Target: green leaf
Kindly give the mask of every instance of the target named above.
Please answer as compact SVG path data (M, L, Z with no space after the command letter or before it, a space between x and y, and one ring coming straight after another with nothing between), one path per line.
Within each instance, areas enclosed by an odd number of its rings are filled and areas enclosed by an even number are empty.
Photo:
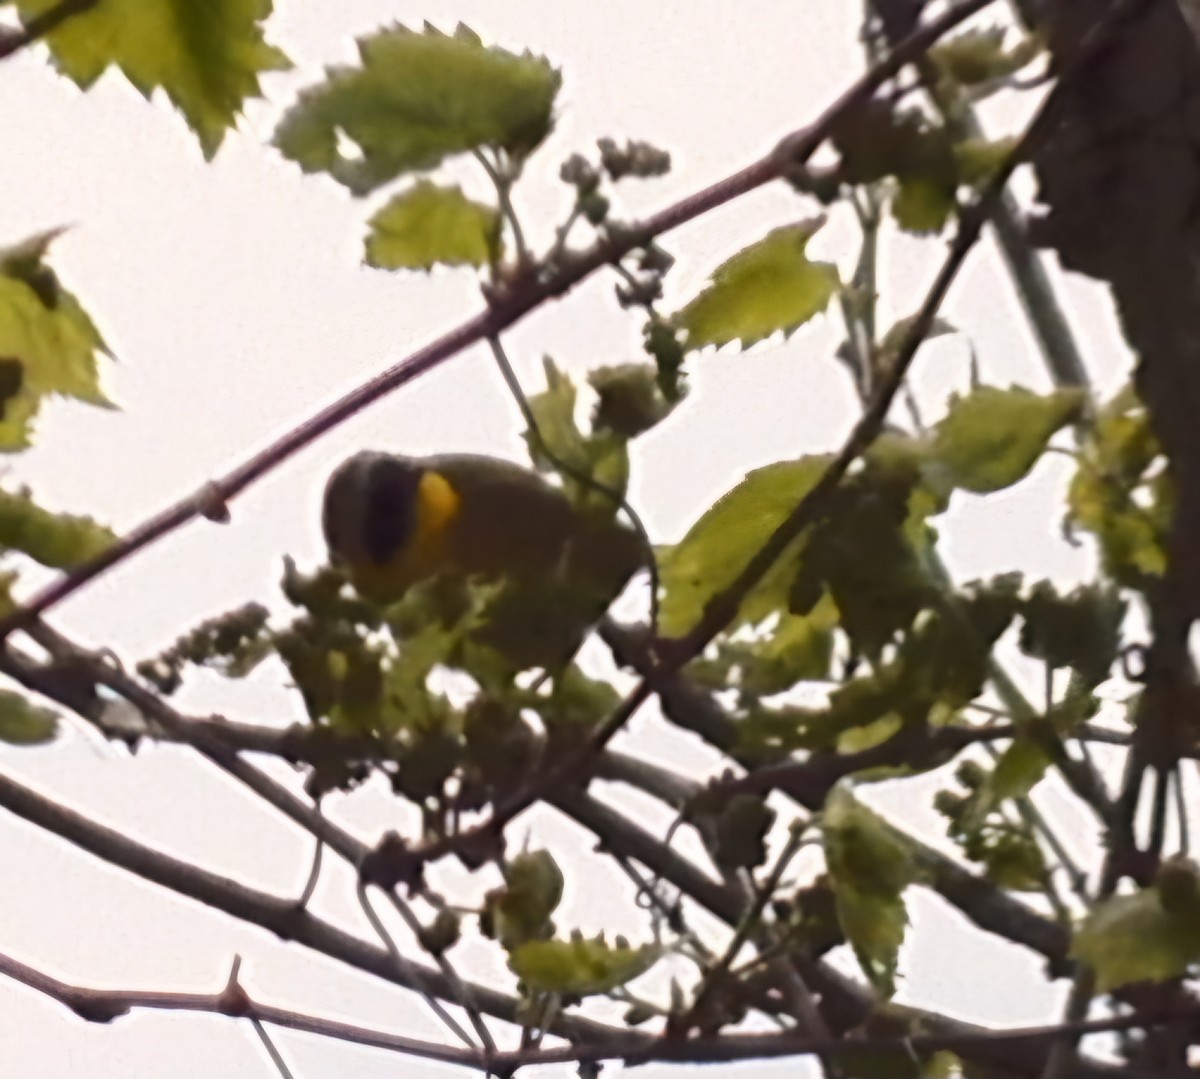
M578 726L591 727L597 725L609 716L620 703L621 696L608 681L588 677L577 665L573 664L554 677L552 693L547 697L537 697L527 705L537 710L548 726Z
M499 941L509 952L528 941L550 937L554 930L551 916L562 899L563 876L554 859L546 850L523 852L511 859L504 868L504 886L486 893L481 929L485 934Z
M681 542L659 555L660 579L664 592L660 610L660 629L667 635L682 635L696 623L710 599L729 586L771 534L787 518L822 475L831 458L814 455L797 460L780 462L755 470L721 498L693 525ZM743 603L740 619L756 623L785 604L790 569L794 569L796 551L780 560L772 574Z
M703 684L717 690L735 687L744 694L762 696L780 693L802 681L827 678L833 651L833 631L837 624L838 611L831 601L825 596L808 615L781 613L765 634L750 640L726 640L719 643L716 657L699 659L688 667L689 673Z
M733 796L724 807L716 822L716 841L713 855L716 865L724 871L731 871L741 868L751 869L763 864L767 858L766 837L776 817L775 811L769 808L761 794L741 793Z
M291 66L284 53L265 42L261 25L271 13L271 0L208 0L200 5L191 0L103 0L89 10L68 19L44 38L59 69L83 88L88 88L111 66L118 66L132 85L148 98L155 89L163 89L197 135L206 157L212 158L239 114L246 99L260 95L259 74ZM25 23L55 6L60 0L13 0Z
M5 388L0 431L0 451L23 449L29 445L30 425L46 396L58 394L103 407L109 404L99 386L96 353L107 353L105 343L76 298L64 288L44 259L50 244L62 231L53 229L0 252L0 360L5 366Z
M42 564L57 569L67 569L85 562L103 552L117 540L115 534L90 518L65 514L57 514L42 508L34 502L28 490L22 490L16 493L0 490L0 547L21 551Z
M1130 895L1114 897L1096 906L1075 932L1071 954L1090 965L1096 973L1098 992L1105 992L1130 983L1145 981L1156 982L1184 975L1191 964L1200 961L1200 910L1169 911L1164 908L1158 888L1149 888Z
M1015 137L1007 137L994 140L979 138L966 139L955 146L955 158L960 182L975 187L982 185L1004 164L1017 147L1019 140Z
M946 76L961 85L972 86L1012 75L1030 63L1042 49L1041 43L1034 37L1024 38L1011 48L1005 48L1006 28L999 26L969 30L942 41L929 50L929 57Z
M499 255L500 217L495 209L469 200L458 187L446 188L427 181L421 181L406 191L392 198L370 221L370 233L366 242L366 260L369 265L383 269L431 269L435 264L481 266L494 260Z
M887 469L870 464L861 473L842 483L829 499L823 519L809 534L789 596L790 610L805 615L821 595L828 594L839 611L841 624L855 647L873 659L937 597L938 589L929 581L920 558L909 539L910 497L919 474L899 468Z
M1007 800L1026 796L1044 776L1051 762L1045 752L1034 742L1026 740L1015 740L1002 754L980 788L972 797L969 805L960 820L959 828L963 833L978 830L989 814Z
M1020 387L1005 389L984 386L966 396L952 398L948 415L936 427L933 445L934 457L951 485L977 493L989 493L1013 485L1029 473L1044 451L1050 439L1058 430L1078 419L1085 401L1085 392L1075 389L1060 390L1043 397Z
M41 744L52 740L56 734L58 719L56 712L33 704L21 694L6 690L0 690L0 742L16 745L30 745Z
M914 108L897 112L889 102L873 99L843 111L831 132L832 143L841 156L841 173L847 183L868 185L890 175L902 180L922 179L944 187L954 181L953 141L946 129L931 127L927 117Z
M1174 510L1174 494L1168 472L1158 467L1163 454L1152 432L1147 412L1130 387L1111 400L1084 433L1077 470L1068 491L1068 528L1082 528L1093 533L1099 544L1106 574L1121 586L1145 590L1166 568L1166 538Z
M937 234L942 230L955 206L956 183L952 181L947 182L922 176L901 179L891 204L892 212L898 225L906 231L919 235Z
M547 386L546 390L529 398L528 404L537 426L537 434L531 429L524 434L534 466L543 471L557 471L562 476L565 490L575 504L602 517L612 517L616 512L627 488L629 463L625 440L608 430L586 436L580 429L575 419L577 394L571 379L556 366L551 358L545 357L544 364ZM589 478L604 490L579 481L580 474Z
M362 66L328 68L325 81L303 92L298 102L286 113L275 134L276 148L308 172L324 171L360 196L404 174L432 169L448 157L483 148L500 148L519 158L529 154L551 130L553 105L561 79L546 59L525 53L519 56L497 47L485 47L474 33L462 26L450 37L427 25L419 34L399 25L358 41Z
M837 268L829 263L808 261L806 245L824 223L822 218L775 229L763 239L739 252L712 272L712 284L678 312L672 321L686 332L685 348L691 350L740 340L744 349L782 330L786 336L824 310L840 285Z
M654 365L632 363L598 368L589 372L588 381L598 395L592 418L593 430L609 430L622 439L633 439L656 425L672 411L679 399L669 401L664 397L659 382L659 372Z
M1081 586L1066 596L1060 596L1051 583L1043 581L1037 585L1021 607L1024 621L1020 637L1020 648L1028 655L1041 659L1054 669L1072 668L1089 689L1106 680L1121 648L1121 631L1127 607L1118 590L1100 585Z
M608 992L626 984L650 970L661 956L661 948L654 946L633 947L609 944L602 937L587 939L529 941L514 949L510 955L509 965L529 992L553 992L572 997L580 997Z
M856 799L846 787L839 785L828 796L821 819L826 863L835 894L839 921L868 979L887 998L894 993L899 949L903 941L907 918L902 896L906 887L915 879L915 868L909 847L880 817Z

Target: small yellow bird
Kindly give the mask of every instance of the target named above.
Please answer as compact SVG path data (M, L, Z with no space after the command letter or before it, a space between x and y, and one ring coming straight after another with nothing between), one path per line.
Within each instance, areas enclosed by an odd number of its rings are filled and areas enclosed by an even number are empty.
M530 470L496 458L466 454L408 457L365 450L350 457L333 472L324 491L323 530L333 563L343 568L358 593L381 604L396 601L411 585L443 575L512 582L538 592L541 620L539 636L562 634L569 624L577 637L600 616L648 557L639 534L611 519L598 520L581 513L561 491ZM546 620L550 613L544 600L548 592L554 594L554 629ZM554 651L564 653L569 642L559 641Z

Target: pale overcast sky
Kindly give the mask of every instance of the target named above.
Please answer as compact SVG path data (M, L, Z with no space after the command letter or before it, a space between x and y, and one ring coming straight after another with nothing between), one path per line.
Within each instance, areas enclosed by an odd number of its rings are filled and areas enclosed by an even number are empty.
M292 56L297 70L265 78L266 93L210 165L164 100L150 104L114 75L85 95L53 73L39 48L0 65L5 151L0 245L57 225L73 226L55 245L52 262L89 308L120 360L105 372L119 414L53 404L40 422L38 447L12 462L10 477L32 484L43 502L128 527L260 447L350 387L476 311L480 301L470 272L398 277L361 266L361 234L370 209L325 177L306 177L266 145L279 113L325 64L354 60L353 37L392 22L471 25L486 41L545 54L564 71L556 131L530 164L517 203L536 240L544 243L569 206L557 164L603 135L645 138L670 151L676 167L667 179L624 186L616 214L643 214L739 168L816 114L861 67L855 3L607 0L454 1L308 0L284 4L268 24L269 38ZM275 604L283 554L310 566L320 557L316 502L327 471L351 450L368 446L411 452L472 450L523 458L517 414L484 349L475 349L384 400L289 461L233 504L233 525L191 524L56 609L51 621L88 644L111 646L130 662L162 647L182 628L251 598ZM21 823L0 816L0 948L78 984L213 990L241 952L245 985L263 1000L437 1039L446 1035L417 999L120 873ZM851 385L832 356L841 328L831 313L783 343L693 358L689 401L636 447L632 496L657 541L668 542L751 467L838 445L855 413ZM307 870L310 841L188 752L147 746L134 758L71 725L53 747L0 750L0 768L138 838L267 890L295 891ZM33 991L0 981L0 1033L5 1073L34 1079L275 1074L248 1027L221 1018L141 1013L106 1027L89 1026ZM913 893L901 997L978 1021L1033 1022L1051 1019L1056 1000L1030 957L994 946L929 894ZM1090 557L1060 540L1056 507L1065 470L1047 461L1026 484L984 500L957 501L944 526L946 558L961 579L1017 568L1073 583L1090 572ZM537 390L544 353L572 372L635 358L640 325L612 302L612 280L602 276L527 320L505 338L527 388ZM986 381L1049 386L1007 281L991 251L974 257L954 291L946 314L970 334ZM679 259L669 298L689 297L716 264L773 226L813 214L813 207L779 184L680 229L664 243ZM301 714L271 665L243 685L199 677L179 699L188 709L283 725ZM298 1077L452 1074L451 1070L282 1031L276 1039ZM1096 385L1108 392L1125 377L1128 363L1099 289L1072 281L1068 301ZM941 241L891 243L884 264L884 304L898 316L915 307L942 255ZM949 389L967 387L968 353L962 338L942 338L922 352L915 383L933 419ZM559 925L643 933L641 924L613 925L615 905L596 901L624 880L589 868L585 885L567 893ZM682 749L644 714L625 743L669 765L704 775L716 762L690 744ZM389 802L374 788L328 803L337 819L371 841L390 821ZM368 937L347 873L330 856L315 908ZM869 792L931 838L941 824L920 802L936 779ZM587 838L543 812L525 820L565 862ZM816 255L852 265L852 232L836 217L811 246ZM462 969L477 979L508 976L495 956L467 948ZM792 1063L757 1065L762 1076L801 1074Z

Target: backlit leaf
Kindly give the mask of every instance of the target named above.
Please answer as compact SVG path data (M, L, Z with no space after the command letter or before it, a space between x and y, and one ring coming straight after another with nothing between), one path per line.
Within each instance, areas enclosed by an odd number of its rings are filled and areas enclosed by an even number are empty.
M560 76L544 58L484 46L476 35L461 25L452 37L427 25L421 33L397 26L358 40L361 66L328 68L325 81L302 92L299 101L286 113L275 134L275 146L307 172L325 171L356 194L365 194L405 173L432 169L448 157L484 147L502 148L517 157L530 153L549 132Z
M936 234L942 230L955 206L955 195L956 185L955 181L943 182L922 176L901 179L891 204L892 211L898 225L904 230L919 235Z
M659 558L660 580L664 590L660 613L660 628L668 635L683 634L697 621L708 601L732 582L775 529L789 516L823 473L830 458L813 456L772 464L749 473L743 481L723 496L693 525L681 542L665 551ZM775 592L766 604L761 601L770 594L771 581L765 581L743 603L742 618L756 623L785 601L788 578L785 573L774 580ZM780 559L794 567L795 557Z
M659 373L653 365L632 363L598 368L589 372L588 379L598 398L592 417L592 425L595 430L610 430L621 438L632 439L653 427L668 415L679 401L664 398L660 384Z
M16 745L31 745L44 743L53 739L56 733L58 717L53 711L35 705L20 693L0 689L0 742Z
M943 40L929 50L929 57L948 77L961 84L968 86L990 81L1014 74L1033 60L1042 47L1036 38L1024 38L1010 48L1005 46L1006 29L1000 26L972 29Z
M1094 687L1107 678L1121 646L1121 630L1127 606L1117 590L1096 585L1079 587L1067 595L1059 595L1050 582L1040 582L1024 602L1022 609L1024 620L1020 638L1021 649L1027 654L1042 660L1054 669L1071 668L1081 677L1087 687Z
M694 349L740 341L745 348L781 330L787 335L824 310L839 286L838 270L830 263L809 261L805 246L824 222L820 219L777 228L763 239L739 252L712 272L712 283L681 310L673 321L686 332L685 348Z
M1027 475L1042 455L1049 440L1057 431L1077 419L1084 404L1084 392L1074 389L1062 390L1043 396L1019 387L1005 389L983 386L966 396L953 398L948 414L936 427L933 445L934 456L952 485L977 493L987 493L1011 486Z
M1083 435L1077 471L1068 491L1068 527L1089 530L1098 541L1106 573L1119 585L1143 590L1166 570L1166 537L1174 509L1174 493L1169 474L1161 468L1162 452L1151 430L1146 410L1131 388L1127 388L1106 405Z
M827 870L835 893L839 921L867 977L884 996L893 995L898 956L907 923L903 892L916 875L911 853L898 835L879 816L856 799L845 786L838 786L828 795L822 816L822 829Z
M482 266L498 255L500 217L494 209L468 199L459 188L441 187L427 181L422 181L392 199L370 220L370 230L366 243L366 260L369 265L383 269L430 269L437 264Z
M506 950L512 950L529 941L544 939L552 935L554 928L551 916L562 899L563 876L554 859L546 850L523 852L510 859L504 869L505 885L486 894L481 927L485 934L499 941Z
M1111 898L1096 906L1076 931L1071 954L1090 965L1096 973L1098 991L1105 992L1120 986L1139 981L1160 981L1184 974L1190 965L1200 960L1200 911L1193 906L1188 909L1169 911L1164 908L1158 888L1152 887L1133 894Z
M89 10L68 19L44 38L59 69L83 88L89 88L111 65L119 68L134 87L147 96L161 87L195 132L207 157L212 158L248 98L260 95L259 74L291 66L282 52L264 41L262 24L271 13L272 0L206 0L200 5L191 0L103 0ZM12 0L26 22L56 6L59 0Z
M576 504L600 515L610 517L616 513L628 483L628 450L624 439L610 430L603 430L589 435L580 430L576 417L577 391L571 379L546 356L544 363L547 386L543 392L529 397L528 404L537 426L537 431L529 430L524 435L534 464L540 471L558 471L562 477L565 490ZM579 476L589 477L592 483L581 483Z
M0 419L0 451L24 449L29 443L30 425L46 396L58 394L101 406L109 405L98 384L97 353L108 352L103 340L76 298L65 289L44 259L49 246L61 229L37 235L15 246L0 251L0 358L6 373L3 415Z
M66 569L84 562L106 550L116 539L115 534L90 518L50 512L37 505L28 491L12 492L0 490L0 547L21 551L42 564L56 569Z
M606 943L603 938L577 938L569 941L555 940L530 941L514 949L510 955L509 965L528 990L535 992L551 992L577 997L607 992L633 980L649 970L662 954L657 946L632 947Z

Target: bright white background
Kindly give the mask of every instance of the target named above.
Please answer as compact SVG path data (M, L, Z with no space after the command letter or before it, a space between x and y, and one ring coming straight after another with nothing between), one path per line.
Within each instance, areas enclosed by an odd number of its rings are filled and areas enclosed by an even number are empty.
M814 116L861 68L857 5L840 0L755 3L535 0L520 4L466 0L311 0L283 4L268 31L298 67L265 79L265 93L210 165L163 100L149 105L114 75L85 95L53 73L39 48L0 65L4 141L0 245L59 224L73 226L53 247L53 264L90 309L119 359L105 371L119 414L56 403L44 411L36 448L12 462L9 479L30 483L47 505L92 514L122 530L244 458L327 402L479 308L471 273L393 276L361 266L361 233L373 204L356 202L328 178L304 177L265 144L281 109L328 64L354 60L353 37L392 22L467 23L491 43L543 53L564 70L556 131L530 164L517 204L539 247L570 205L557 164L603 135L645 138L671 151L676 168L663 180L625 185L613 213L633 216L661 206L742 166ZM191 524L56 609L51 621L88 644L110 646L129 662L165 646L182 628L251 598L275 605L283 553L310 567L320 556L316 501L327 471L348 452L366 445L412 453L466 449L522 458L518 417L484 349L475 349L376 405L285 464L233 504L232 525ZM243 981L258 999L429 1037L445 1036L417 999L113 870L20 822L0 817L0 949L80 984L209 991L221 985L234 952L244 955ZM632 496L657 541L669 542L751 467L838 445L855 413L851 385L832 355L840 338L833 310L787 342L692 358L689 401L636 447ZM186 751L148 746L136 758L69 723L61 740L44 750L0 749L0 768L140 839L264 889L295 895L308 868L310 841ZM221 1018L140 1013L107 1027L89 1026L29 989L0 983L0 1035L5 1073L31 1078L274 1075L250 1029ZM900 998L992 1023L1051 1020L1059 1000L1029 956L993 945L934 897L913 892ZM1016 568L1068 583L1084 579L1092 559L1060 540L1057 512L1065 471L1051 460L1019 487L984 500L957 500L944 525L944 552L960 580ZM505 338L528 391L537 391L545 352L571 371L638 358L639 322L616 308L610 278L598 277L557 305L535 313ZM975 253L954 290L946 314L970 335L987 381L1049 387L1006 278L991 249ZM664 243L679 259L668 302L693 295L713 266L772 227L816 211L780 184L681 229ZM179 700L189 709L284 725L302 714L271 665L240 686L201 676ZM448 1074L453 1071L281 1031L276 1040L298 1076ZM1094 380L1106 394L1128 370L1105 299L1094 286L1072 280L1066 298ZM891 243L882 268L885 310L906 315L918 302L944 251L941 240ZM624 879L589 867L561 908L559 926L646 934L644 924L613 924ZM967 350L962 337L936 341L921 352L915 384L933 420L950 389L967 387ZM700 777L716 766L709 754L666 737L649 712L636 719L626 744ZM936 780L870 791L931 840L942 831L927 802ZM368 937L346 874L330 856L314 907ZM388 800L374 787L326 807L369 841L390 821ZM589 841L576 830L541 813L528 824L570 867ZM854 234L836 218L811 247L850 272ZM496 957L464 948L460 968L478 979L507 976ZM755 1066L762 1076L797 1074L794 1063ZM993 128L1025 107L990 112ZM1087 838L1074 816L1054 817ZM475 895L495 880L464 881Z

